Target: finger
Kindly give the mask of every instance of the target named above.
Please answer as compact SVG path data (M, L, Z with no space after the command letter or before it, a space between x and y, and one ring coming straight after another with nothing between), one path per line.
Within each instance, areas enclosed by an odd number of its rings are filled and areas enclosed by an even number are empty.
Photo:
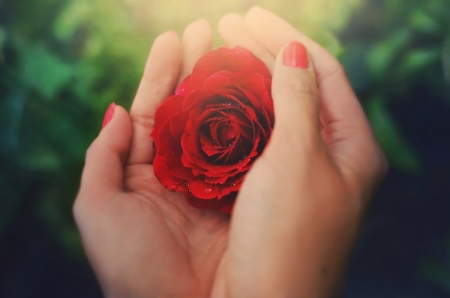
M247 14L245 20L249 30L261 44L265 46L272 54L277 54L283 45L292 40L298 40L308 48L316 70L317 80L323 100L327 102L323 107L325 120L324 124L336 121L349 120L354 120L361 121L365 119L363 112L355 95L346 77L342 67L335 57L318 44L299 32L289 24L274 14L259 7L253 7ZM352 114L352 118L347 116Z
M275 119L276 119L274 130L272 135L267 154L273 152L276 156L280 156L280 151L291 150L286 152L286 156L292 156L293 151L297 155L305 155L303 150L309 150L316 151L321 142L320 132L319 109L319 93L317 87L313 64L311 62L306 49L302 43L294 41L282 47L277 56L274 71L272 85L272 95L274 102Z
M159 106L168 96L172 94L179 75L181 64L181 44L179 39L175 32L170 31L160 35L154 42L145 67L144 73L135 98L132 105L130 114L133 126L133 134L130 151L127 164L137 164L150 163L154 155L152 140L150 136L153 128L155 111Z
M275 61L275 55L272 55L253 35L247 28L244 19L240 16L236 14L228 14L221 19L218 26L219 32L221 36L229 47L241 46L251 51L255 57L259 58L260 60L264 62L272 74Z
M256 6L249 10L245 17L245 23L249 31L254 37L259 42L270 52L275 56L284 45L290 41L297 40L304 44L309 50L319 79L328 75L329 72L333 72L339 64L335 58L331 54L318 44L301 33L288 23L276 15L260 7Z
M245 20L247 27L257 40L273 54L278 52L283 45L292 40L297 40L304 44L309 51L316 73L321 102L320 119L324 127L322 134L323 138L340 169L346 172L352 172L358 177L363 172L375 172L370 166L366 166L368 161L383 163L383 155L379 149L371 127L357 98L346 76L345 71L338 61L334 57L318 44L299 32L289 24L274 14L259 7L253 7L247 14Z
M87 151L85 165L82 176L80 191L84 195L79 197L97 198L99 199L110 197L115 194L123 191L123 177L124 173L123 168L129 151L132 134L132 126L130 118L128 114L122 107L111 104L109 111L112 118L102 130L97 138Z
M191 23L185 30L183 35L182 44L182 63L180 76L178 82L178 84L187 76L191 73L194 66L198 59L206 53L206 52L211 51L212 45L212 31L208 21L204 19L200 19L195 22Z

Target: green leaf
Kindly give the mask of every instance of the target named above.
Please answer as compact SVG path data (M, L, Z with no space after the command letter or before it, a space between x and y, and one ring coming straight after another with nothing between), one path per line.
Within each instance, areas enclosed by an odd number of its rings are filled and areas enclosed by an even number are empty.
M2 27L0 25L0 64L4 63L4 58L3 47L6 41L6 33Z
M6 33L4 29L0 26L0 49L3 46L6 41Z
M19 134L21 125L23 118L23 113L24 107L28 92L28 90L19 85L7 96L0 102L0 143L2 147L0 152L7 154L15 152L18 146L19 142Z
M21 42L23 43L19 43L19 47L21 54L21 76L23 81L30 87L36 90L49 100L54 98L57 93L68 83L72 76L72 67L68 64L64 62L58 57L50 53L45 47L38 45L33 45Z
M392 117L389 113L383 99L379 97L375 97L369 101L366 108L368 117L375 131L376 135L390 162L393 167L410 173L419 173L421 166L421 162L419 156L405 138Z
M435 32L439 30L439 23L436 22L433 18L433 17L428 14L424 11L419 9L414 9L410 14L409 19L409 23L412 28L418 31L420 31L426 33L431 33Z
M400 72L404 74L410 74L416 72L425 67L439 60L440 56L440 50L435 48L429 49L417 49L409 51L404 57L399 67Z
M62 161L57 151L47 144L43 142L39 142L32 148L25 148L23 153L21 151L21 161L27 168L31 170L48 171L54 172L58 171L61 167Z
M67 40L74 35L76 31L82 24L88 14L90 9L89 4L84 1L72 1L74 2L69 2L69 4L59 15L55 22L54 27L54 33L59 39L63 40Z
M97 79L103 74L99 68L95 67L90 63L84 62L79 62L74 66L73 81L70 87L74 92L77 96L80 101L83 101L92 104L96 104L91 100L90 96L92 92L92 86L96 79Z
M409 31L405 29L400 29L395 32L387 39L383 41L378 44L371 50L369 52L367 56L367 62L368 68L370 72L374 77L379 79L384 77L392 65L395 57L398 53L401 48L410 40L411 35Z

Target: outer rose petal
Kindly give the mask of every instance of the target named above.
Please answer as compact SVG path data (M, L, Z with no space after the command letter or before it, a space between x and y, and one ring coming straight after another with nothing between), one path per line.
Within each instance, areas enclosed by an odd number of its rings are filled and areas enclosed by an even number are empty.
M189 189L193 196L194 196L201 199L208 199L221 198L224 194L221 193L221 190L219 186L212 184L206 182L202 180L193 180L195 181L190 181L189 185Z
M208 200L216 198L220 200L221 198L226 196L233 192L240 190L240 185L242 181L242 177L238 178L240 179L236 179L236 182L231 185L225 184L213 184L206 182L202 180L194 180L189 183L189 190L192 194L194 196L198 198Z
M192 172L189 168L184 167L181 161L181 156L183 152L181 147L179 143L173 137L170 131L170 122L165 122L156 140L158 141L158 145L165 149L158 150L156 157L164 159L168 171L176 180L181 179L184 181L188 181L195 178L193 177Z
M192 74L192 86L194 90L202 89L204 81L213 74L220 71L229 71L234 73L242 70L246 70L250 73L261 73L265 78L270 78L270 72L262 61L253 56L251 52L241 47L237 46L233 49L221 48L207 53L198 60L194 67Z
M171 175L169 169L165 160L163 157L157 155L153 162L153 166L155 175L164 187L170 190L177 191L187 191L188 187L186 186L185 181L177 178Z
M167 122L169 118L180 110L182 106L183 100L184 102L184 97L175 95L166 99L160 106L155 113L154 122L154 126L151 135L156 145L159 142L154 138L157 138L160 131L163 125Z
M183 80L177 88L176 87L175 95L185 96L186 95L193 91L191 79L191 74L184 79Z
M230 194L226 196L219 200L217 199L201 199L197 198L190 193L186 191L184 194L188 204L196 208L210 210L214 209L218 209L223 212L231 214L233 205L237 194L236 192Z

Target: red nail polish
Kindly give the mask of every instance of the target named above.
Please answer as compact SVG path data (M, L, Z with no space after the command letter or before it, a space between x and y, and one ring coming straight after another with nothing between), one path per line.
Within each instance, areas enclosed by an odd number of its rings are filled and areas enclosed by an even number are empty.
M302 68L307 69L309 65L309 63L308 54L306 49L302 43L295 41L293 41L286 46L284 52L284 57L283 62L285 66Z
M103 122L102 127L103 128L110 122L114 114L115 106L116 106L115 103L111 103L108 108L105 114Z

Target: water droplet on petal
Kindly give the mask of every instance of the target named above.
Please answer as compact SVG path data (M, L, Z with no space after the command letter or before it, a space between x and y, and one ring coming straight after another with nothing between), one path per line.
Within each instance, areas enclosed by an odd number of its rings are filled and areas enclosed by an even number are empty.
M210 188L205 188L204 191L206 193L211 193L212 191L212 189Z

